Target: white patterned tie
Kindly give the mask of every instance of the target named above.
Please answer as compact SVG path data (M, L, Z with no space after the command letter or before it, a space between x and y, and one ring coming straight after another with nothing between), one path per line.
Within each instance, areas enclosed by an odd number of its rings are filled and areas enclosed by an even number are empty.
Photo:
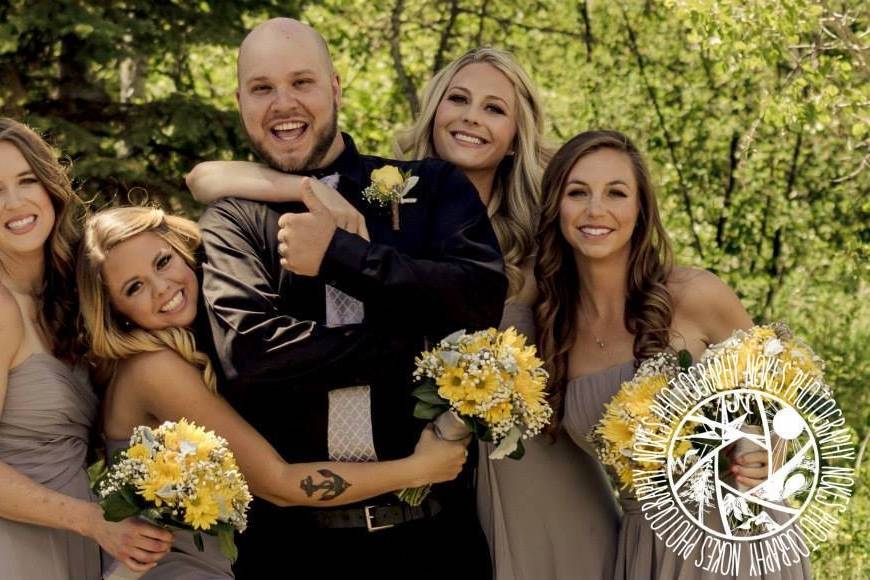
M328 440L329 456L331 460L355 462L377 461L373 438L371 414L371 394L369 385L356 386L329 391ZM326 326L335 327L362 323L364 316L364 304L331 285L325 285Z
M329 392L328 446L330 459L334 461L360 462L377 461L377 455L374 447L371 414L370 387L366 385L333 390Z

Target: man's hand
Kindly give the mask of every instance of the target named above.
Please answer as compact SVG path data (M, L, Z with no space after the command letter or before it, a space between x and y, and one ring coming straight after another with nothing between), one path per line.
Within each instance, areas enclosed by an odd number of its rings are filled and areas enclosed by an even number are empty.
M279 242L278 251L281 256L280 264L287 270L298 275L315 276L319 273L323 258L337 227L335 219L325 205L314 195L310 178L304 178L301 188L301 201L308 207L309 213L285 213L279 219L279 230L277 237Z

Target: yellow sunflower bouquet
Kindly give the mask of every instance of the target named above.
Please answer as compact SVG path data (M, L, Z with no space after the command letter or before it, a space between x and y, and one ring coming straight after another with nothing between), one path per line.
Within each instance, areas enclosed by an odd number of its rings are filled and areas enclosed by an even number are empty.
M421 419L434 420L436 433L443 439L458 440L473 432L480 440L495 443L495 448L489 457L493 459L520 459L524 453L523 440L537 435L550 421L552 410L546 400L546 387L548 376L536 354L535 346L526 344L525 338L512 327L500 332L493 328L468 334L463 329L443 339L432 349L424 352L416 360L415 380L421 384L412 393L418 399L414 414ZM399 497L411 505L419 505L429 492L427 487L399 491Z
M654 406L667 407L670 401L659 398L667 386L677 398L691 399L686 392L681 395L683 379L691 374L698 379L697 384L713 393L728 393L727 404L715 398L706 397L710 402L700 405L692 414L694 418L709 419L704 428L695 420L685 422L672 452L677 471L689 470L708 449L716 448L721 442L718 430L708 426L723 422L721 405L725 404L730 413L728 420L740 430L751 435L764 432L763 423L771 424L777 406L759 407L753 393L794 384L796 388L781 388L785 403L792 404L801 399L807 408L815 407L805 401L831 398L831 390L824 382L824 362L782 322L735 331L728 339L709 347L689 373L685 373L692 362L688 352L682 351L677 355L661 353L642 362L633 378L625 383L605 407L605 412L589 436L601 461L615 477L622 488L630 490L634 487L634 473L658 468L642 450L651 442L660 445L670 442L678 415L669 422L652 411ZM719 478L727 478L732 458L760 447L750 444L747 436L719 452ZM696 474L699 501L707 506L711 494L706 493L711 475L699 469ZM773 454L774 466L784 463L783 449L776 448ZM733 484L742 491L742 484Z
M193 532L196 546L203 551L202 533L217 536L221 552L233 562L238 557L233 532L245 530L247 522L246 512L252 499L247 485L225 440L213 433L183 419L177 422L166 422L155 429L145 426L136 427L128 448L117 453L111 466L100 474L94 484L107 521L119 521L136 515L157 525Z
M691 357L687 351L680 351L679 355L660 353L642 362L632 379L623 383L617 393L605 407L605 412L589 436L602 463L607 466L623 489L631 489L634 484L633 473L635 469L648 469L656 467L643 462L635 452L635 444L658 436L663 427L654 416L651 409L657 395L680 370L691 363ZM679 457L688 451L692 444L685 440L675 452Z

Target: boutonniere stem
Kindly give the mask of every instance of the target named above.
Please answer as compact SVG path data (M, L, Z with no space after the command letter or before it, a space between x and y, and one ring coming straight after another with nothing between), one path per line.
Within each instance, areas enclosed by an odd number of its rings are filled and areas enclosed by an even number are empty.
M391 210L392 229L397 232L400 228L400 204L414 203L417 199L406 198L407 193L418 183L419 178L408 173L404 173L394 166L388 165L372 171L370 176L372 183L362 191L362 195L368 202L381 207L389 206Z

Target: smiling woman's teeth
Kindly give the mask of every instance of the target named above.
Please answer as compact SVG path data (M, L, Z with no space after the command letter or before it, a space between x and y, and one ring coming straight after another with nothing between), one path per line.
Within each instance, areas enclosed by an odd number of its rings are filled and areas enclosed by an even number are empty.
M457 133L453 135L455 139L461 141L473 144L483 144L484 142L482 139L461 133Z
M612 230L608 228L583 227L581 226L581 231L587 235L596 236L602 236L607 234L611 232Z
M12 231L22 229L33 223L36 219L36 215L32 215L27 217L17 220L9 222L4 226Z
M160 312L164 313L167 312L172 311L179 307L183 299L183 291L179 290L173 298L160 309Z

